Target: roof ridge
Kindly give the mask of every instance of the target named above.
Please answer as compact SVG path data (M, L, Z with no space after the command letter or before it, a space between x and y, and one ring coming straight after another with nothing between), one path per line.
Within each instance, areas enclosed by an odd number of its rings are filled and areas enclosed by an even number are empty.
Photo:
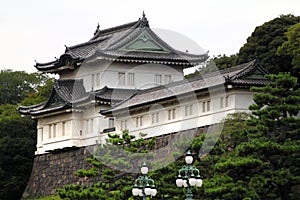
M244 75L248 73L252 70L257 66L257 62L256 59L251 61L250 61L246 63L238 65L239 66L234 66L238 69L239 68L241 68L241 71L234 75L228 78L234 79L239 78Z
M139 20L132 22L127 23L120 25L116 26L101 30L98 31L89 41L95 40L97 38L101 35L101 36L122 30L133 26L139 22L140 20L139 18Z
M67 51L68 50L72 51L74 49L82 46L91 44L99 42L105 40L109 38L109 36L108 36L104 38L100 38L93 40L89 40L89 41L78 44L77 45L69 46L67 50L66 48L65 54Z

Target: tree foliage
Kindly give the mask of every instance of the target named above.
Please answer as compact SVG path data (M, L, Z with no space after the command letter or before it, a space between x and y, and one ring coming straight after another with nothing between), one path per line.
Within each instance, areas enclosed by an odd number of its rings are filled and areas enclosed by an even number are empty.
M279 75L269 75L268 78L272 81L269 85L259 88L253 88L252 91L258 92L254 96L254 103L250 108L252 112L251 118L243 123L244 129L233 126L235 130L230 131L231 133L227 140L222 140L216 147L225 146L225 151L219 155L211 155L206 158L216 164L212 169L213 175L209 179L205 189L205 196L214 199L280 199L284 200L289 199L297 199L299 196L298 190L300 185L300 167L299 163L300 153L300 119L296 116L300 110L300 90L295 88L298 79L287 74L280 73Z
M241 64L250 61L254 59L258 59L262 67L274 74L281 72L292 72L292 67L291 63L292 59L289 55L278 55L277 52L278 47L280 47L286 39L285 32L293 25L300 22L300 17L296 17L292 15L281 15L281 16L263 24L263 25L256 27L253 33L248 37L247 42L239 51L237 58L237 64Z
M57 192L60 197L64 199L77 200L84 199L101 199L105 200L112 199L126 199L132 197L131 191L135 176L134 174L116 170L108 166L119 166L120 169L133 165L125 159L121 157L117 159L111 155L117 153L118 149L125 152L146 153L154 147L153 145L155 140L155 138L147 140L142 139L134 140L134 136L129 134L129 133L126 129L121 135L115 134L109 134L108 136L107 143L103 147L99 147L93 156L86 160L94 166L88 170L82 169L75 172L76 176L89 178L97 176L101 179L99 182L89 187L81 185L68 185L63 188L57 189ZM105 164L99 159L96 157L100 157L105 160Z
M42 102L51 91L50 87L53 81L48 76L38 73L32 73L30 74L22 71L2 70L0 73L0 90L1 94L0 99L0 186L0 199L20 199L25 188L31 172L33 162L36 143L36 122L30 118L22 117L17 111L17 104L21 102L26 97L25 104L30 105Z
M42 84L44 85L39 85L36 87L36 91L33 92L28 94L20 103L20 104L25 106L36 105L43 102L47 101L51 93L53 87L54 81L54 79L53 78L49 78Z
M298 68L300 64L299 51L299 25L294 25L300 22L300 17L291 15L281 15L281 16L264 23L263 25L257 26L251 35L247 38L247 42L241 47L238 53L229 56L225 55L220 55L210 59L210 62L194 73L186 76L187 79L194 76L198 76L204 73L219 69L219 70L241 64L257 59L262 67L269 71L270 73L277 74L280 72L291 72L293 76L299 77L299 70ZM217 69L208 64L213 61L217 67Z
M36 124L32 119L26 118L21 117L17 110L15 105L4 104L6 105L0 105L0 186L0 199L20 199L21 196L27 184L30 175L33 162L35 148L36 142Z
M300 22L288 28L288 31L285 33L287 40L283 42L281 46L280 45L277 51L278 55L282 55L289 56L292 58L292 62L291 63L293 67L293 74L297 75L299 78L300 66Z
M30 74L23 71L1 70L0 73L0 94L1 92L0 100L0 104L16 104L21 102L28 95L32 93L35 93L39 87L45 85L48 79L48 76L38 73L32 73Z

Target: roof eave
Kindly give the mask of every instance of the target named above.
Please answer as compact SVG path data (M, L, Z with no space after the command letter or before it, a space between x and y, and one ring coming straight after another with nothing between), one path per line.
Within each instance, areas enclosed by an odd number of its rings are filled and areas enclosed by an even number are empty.
M69 54L63 54L60 58L54 61L46 63L36 63L35 66L36 69L42 72L49 73L56 73L65 70L72 70L76 68L77 67L79 67L83 59L79 57L73 57Z

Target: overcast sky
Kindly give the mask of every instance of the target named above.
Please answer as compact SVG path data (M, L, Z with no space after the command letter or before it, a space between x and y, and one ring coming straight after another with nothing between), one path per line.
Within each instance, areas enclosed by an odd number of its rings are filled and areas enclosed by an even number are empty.
M92 37L98 23L101 29L107 28L138 20L144 10L149 21L151 28L170 31L181 34L209 52L210 56L222 54L230 55L237 53L239 49L246 41L256 27L283 14L293 14L300 17L300 0L294 0L188 0L184 1L168 0L150 0L146 1L136 0L117 1L113 0L86 0L82 1L72 0L0 0L0 7L0 69L24 70L30 72L36 71L34 67L35 61L42 62L48 62L61 55L65 49L64 45L71 46L87 41ZM193 51L189 45L183 48Z

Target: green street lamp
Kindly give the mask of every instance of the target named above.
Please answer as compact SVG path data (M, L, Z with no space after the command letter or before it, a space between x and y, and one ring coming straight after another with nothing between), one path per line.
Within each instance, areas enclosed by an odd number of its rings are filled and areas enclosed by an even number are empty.
M157 193L156 186L155 188L154 180L147 176L148 170L146 163L143 163L141 170L142 175L137 178L134 183L134 185L132 191L133 196L138 196L143 197L143 200L146 200L146 197L149 196L155 196Z
M178 172L178 177L177 175L176 183L177 187L182 187L187 188L186 199L187 200L192 200L193 198L192 187L201 187L202 185L202 180L200 175L200 171L195 167L192 165L193 159L192 153L191 153L189 149L186 154L185 161L187 165L183 166Z

